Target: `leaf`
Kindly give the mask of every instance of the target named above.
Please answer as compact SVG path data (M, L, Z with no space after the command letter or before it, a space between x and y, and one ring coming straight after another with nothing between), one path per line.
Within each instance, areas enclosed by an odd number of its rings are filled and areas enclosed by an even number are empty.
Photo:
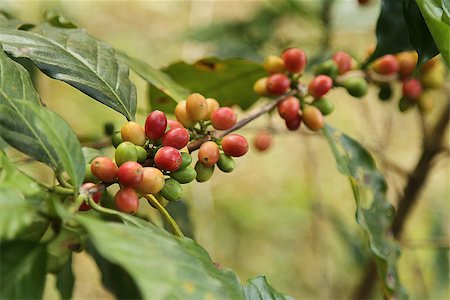
M262 299L267 300L295 300L292 297L283 295L271 287L264 276L258 276L254 278L247 281L249 282L244 286L243 291L244 291L245 299L250 300Z
M72 299L73 290L74 286L74 279L75 281L74 275L72 269L72 256L69 257L69 258L62 269L56 276L56 286L61 296L61 299L65 300L66 299Z
M46 255L45 246L32 242L15 241L0 243L0 299L42 299L46 276Z
M189 214L189 206L185 201L180 199L176 201L170 201L165 208L176 222L179 226L184 235L189 238L194 239L194 232L193 223L191 218ZM163 222L164 228L170 232L170 225L164 218Z
M17 169L7 157L5 153L0 149L0 185L2 189L9 189L18 191L27 196L29 196L38 193L40 189L37 183L32 179Z
M264 70L262 64L243 59L227 59L223 60L218 58L205 58L191 65L184 62L180 62L170 65L163 71L171 77L174 81L183 86L188 88L193 92L198 92L202 94L206 97L214 98L223 106L239 105L243 109L247 109L260 98L253 90L253 85L256 80L267 75ZM150 89L150 99L152 109L159 109L168 112L174 111L175 103L168 97L155 89Z
M386 197L387 185L383 176L377 169L374 161L371 155L357 142L344 134L339 132L326 124L326 126L323 131L332 151L337 163L338 170L349 178L357 206L356 217L357 222L362 226L368 236L370 250L375 257L384 288L386 294L397 299L406 299L407 295L400 281L396 264L400 251L399 245L389 233L391 224L395 214L393 206L387 201Z
M448 67L450 67L450 45L449 41L450 31L450 2L447 0L417 0L413 3L417 4L435 43L439 49Z
M82 151L84 158L86 164L90 163L94 158L104 155L102 151L94 148L86 147L82 147Z
M0 11L0 28L20 29L21 30L28 30L34 27L34 25L29 23L26 23L20 20L16 19L12 16L2 11Z
M129 79L129 71L127 66L117 60L111 46L88 35L83 29L65 28L58 28L45 24L39 27L40 32L38 33L7 29L0 29L0 43L3 44L4 50L14 57L26 57L32 60L41 71L52 78L66 82L93 98L124 115L129 120L134 119L136 110L136 89L134 85Z

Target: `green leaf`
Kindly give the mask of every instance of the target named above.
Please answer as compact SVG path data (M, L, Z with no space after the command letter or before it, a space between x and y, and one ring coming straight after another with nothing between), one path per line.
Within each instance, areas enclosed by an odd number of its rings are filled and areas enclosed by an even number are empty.
M61 299L65 300L66 299L72 299L73 290L74 286L74 279L75 281L74 275L72 269L72 257L71 255L61 270L56 276L56 286L61 296Z
M37 67L47 75L55 79L64 81L100 102L121 113L129 120L134 119L136 110L136 89L134 85L129 79L129 71L127 66L117 60L111 46L88 35L83 29L65 28L58 28L45 24L40 27L38 33L7 29L0 29L0 43L3 44L4 50L14 57L26 57L32 60Z
M29 23L26 23L20 20L16 19L12 16L2 11L0 11L0 28L20 29L21 30L28 30L34 27L34 25Z
M0 149L0 185L2 189L12 189L18 191L27 196L29 196L38 193L40 189L37 183L32 179L17 169L7 157L5 153Z
M189 238L194 239L194 232L193 223L191 218L189 214L189 207L187 203L183 200L179 200L177 201L170 201L165 208L174 219L176 221L184 235ZM168 222L164 219L163 221L164 227L166 230L170 231L170 226Z
M450 32L450 2L447 0L416 0L415 3L417 4L435 43L439 49L448 67L450 67L450 44L449 40Z
M44 245L31 242L15 241L13 242L6 242L0 244L0 297L2 299L42 299L46 276L46 253Z
M326 124L326 126L323 131L332 151L337 163L338 170L349 178L357 206L356 217L357 222L362 226L368 236L370 250L375 257L384 288L386 294L397 299L406 299L407 295L400 281L396 264L400 251L399 245L389 233L391 224L395 214L393 206L387 201L386 197L387 185L383 176L377 169L374 161L371 155L357 142L344 134L339 132Z
M295 300L292 297L283 295L271 287L264 276L258 276L254 278L247 281L249 282L244 286L243 292L244 290L245 299L250 300L255 300L259 299L264 300Z
M90 163L94 158L101 156L105 155L104 154L102 151L94 148L86 147L82 147L82 151L84 158L86 164Z
M260 98L253 90L253 85L256 80L267 75L264 70L262 64L243 59L227 59L223 60L218 58L205 58L191 65L184 62L179 62L171 65L163 70L168 75L176 82L194 92L198 92L209 98L214 98L223 106L239 105L243 109L247 109ZM176 103L170 100L170 98L156 89L150 89L150 99L152 109L159 109L168 112L173 110Z

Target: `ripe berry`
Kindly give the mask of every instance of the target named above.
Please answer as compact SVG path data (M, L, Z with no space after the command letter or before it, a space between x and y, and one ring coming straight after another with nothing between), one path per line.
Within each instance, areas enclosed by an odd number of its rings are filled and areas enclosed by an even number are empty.
M260 96L266 96L269 94L267 89L267 85L268 77L262 77L255 82L253 86L253 91Z
M290 119L295 118L296 115L298 115L300 108L300 103L299 99L293 96L289 96L284 100L280 102L279 103L277 108L278 108L279 115L284 119Z
M272 74L279 73L283 73L285 70L284 63L283 59L277 56L271 55L270 55L265 58L265 60L263 66L267 73Z
M339 51L335 53L332 58L336 63L338 67L338 71L340 75L345 73L350 70L351 70L352 66L352 59L347 53L340 51Z
M139 146L143 146L145 143L146 139L144 129L137 123L133 121L128 121L121 129L121 136L123 141L128 141L134 144Z
M154 161L157 167L162 170L170 171L174 171L178 169L179 169L180 165L181 165L182 161L181 153L175 148L170 146L162 146L156 153L155 158L154 156Z
M165 178L165 182L164 186L160 192L161 195L166 199L170 201L174 201L178 200L182 197L183 193L182 187L181 186L179 182L174 179L170 178L167 178L166 180Z
M285 93L289 90L290 85L290 81L288 77L287 76L283 74L278 73L270 76L267 81L267 89L270 94L277 95L281 95Z
M399 64L399 73L402 79L405 79L411 76L416 67L418 59L418 55L417 52L413 51L404 51L406 52L401 52L395 55L396 58Z
M307 58L305 53L303 50L296 48L291 48L284 51L281 56L284 62L285 69L292 73L298 73L303 72L306 66L307 62Z
M208 113L208 109L206 100L204 96L198 93L193 93L187 98L186 103L186 110L188 115L191 120L196 121L204 120L206 117Z
M246 139L242 136L238 134L229 134L222 139L222 148L225 154L226 154L233 157L239 157L244 155L248 150L248 143Z
M220 105L219 105L218 101L212 98L207 98L206 101L208 109L208 112L204 120L210 120L212 114L215 110L219 109Z
M422 92L422 86L419 80L415 79L409 79L411 80L404 81L402 91L403 89L403 96L410 100L414 101L418 100Z
M167 125L171 128L168 130L173 129L180 128L184 128L184 126L179 122L175 120L172 120L168 119L167 121Z
M198 160L203 164L206 166L211 166L215 164L218 161L219 157L219 149L218 145L214 142L212 141L207 141L200 146L198 153Z
M328 115L334 111L334 106L333 102L328 99L322 98L321 99L317 99L314 101L313 101L312 105L318 108L324 116Z
M142 194L155 194L157 193L163 188L164 184L164 176L162 172L158 169L153 167L144 167L143 170L143 178L142 180L135 188L136 191Z
M162 137L166 129L167 125L167 120L166 115L162 112L158 110L154 110L156 111L151 112L146 119L145 126L145 135L151 140L155 141Z
M115 204L117 209L122 212L132 214L136 213L139 208L139 199L137 194L134 189L130 188L126 187L128 188L123 188L118 191L115 196Z
M120 184L127 187L134 187L143 181L144 172L143 168L139 163L131 161L128 161L121 165L118 170L117 176Z
M237 118L237 116L233 109L232 109L228 107L223 107L214 111L211 116L211 122L213 127L218 130L226 130L232 127L236 124Z
M314 73L316 75L326 75L332 78L336 78L337 77L339 73L339 69L337 64L335 60L330 59L328 60L327 60L322 63L315 68Z
M290 131L294 131L300 128L302 118L301 120L300 114L295 117L290 119L286 119L285 122L286 126Z
M315 98L319 98L326 94L333 86L333 80L329 76L323 75L317 75L310 83L308 89L309 93Z
M261 130L263 131L259 131L255 137L253 143L255 148L259 151L265 151L271 146L272 140L272 135L269 131L265 130Z
M186 103L186 101L180 101L176 106L174 112L175 115L177 119L183 126L187 128L189 127L193 127L195 123L189 116L187 112Z
M344 87L345 87L350 95L357 98L361 98L367 94L368 86L368 85L364 78L358 77L351 77L347 79L342 83L343 88Z
M181 184L185 184L191 182L197 177L197 173L194 168L193 168L189 166L187 167L170 173L170 177L176 180Z
M324 126L324 119L322 114L319 109L313 106L308 106L303 109L303 112L302 119L305 124L310 130L317 131L323 128Z
M199 182L204 182L210 179L214 171L214 165L209 167L204 165L198 161L197 162L195 166L195 170L197 174L196 179Z
M91 171L93 175L102 181L107 183L111 183L116 181L117 173L118 169L116 165L109 157L102 156L100 157L96 157L91 163Z
M235 162L233 158L223 153L221 153L219 159L217 163L218 168L222 171L228 173L233 171L235 167Z
M99 203L103 193L103 191L98 191L92 195L92 199L93 199L95 203ZM88 183L84 183L80 188L80 192L82 190L86 191L95 186L95 184L91 182L86 182ZM84 201L83 201L79 208L79 211L86 211L91 209L90 205Z
M137 161L139 157L138 152L138 151L135 145L130 142L123 142L116 148L115 153L115 160L117 165L119 166L128 161Z
M372 69L377 73L383 75L390 75L394 74L398 72L400 67L398 62L395 56L390 54L387 54L377 59L372 65Z
M177 149L181 149L187 145L189 141L189 132L184 128L174 128L176 129L171 129L164 134L162 138L162 145L165 146L171 146Z

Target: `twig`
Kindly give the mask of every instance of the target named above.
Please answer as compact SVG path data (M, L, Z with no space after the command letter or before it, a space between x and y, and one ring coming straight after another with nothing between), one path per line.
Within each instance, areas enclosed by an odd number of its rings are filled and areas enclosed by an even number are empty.
M153 195L149 194L150 195L143 195L143 197L147 199L150 204L158 209L170 226L173 233L174 234L179 237L184 237L184 235L176 222L171 216L168 212L159 202Z

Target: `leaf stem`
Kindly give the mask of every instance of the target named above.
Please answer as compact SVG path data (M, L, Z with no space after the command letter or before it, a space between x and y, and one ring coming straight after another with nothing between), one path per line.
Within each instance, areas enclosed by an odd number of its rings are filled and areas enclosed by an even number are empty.
M103 207L95 202L91 196L88 196L87 198L89 206L93 209L101 213L112 215L116 216L122 219L122 213L119 212L115 210L110 209ZM132 223L136 226L138 227L142 226L140 224L136 222L131 218L127 218L126 220Z
M179 237L184 237L184 235L176 222L171 216L168 212L159 202L153 195L149 194L147 195L143 195L148 201L151 205L156 207L169 224L174 235L178 236Z
M57 182L58 181L61 185L62 187L69 188L73 188L72 185L69 184L64 178L62 172L61 172L56 175Z

